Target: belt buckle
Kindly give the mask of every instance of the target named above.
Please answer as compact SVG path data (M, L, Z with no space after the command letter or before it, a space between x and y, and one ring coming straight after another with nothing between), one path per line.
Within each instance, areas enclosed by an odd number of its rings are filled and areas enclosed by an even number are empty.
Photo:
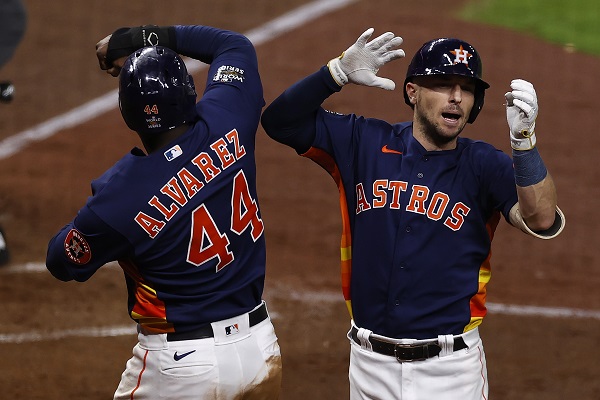
M398 362L403 362L422 361L428 359L428 350L426 345L410 344L406 344L398 343L394 345L394 355ZM421 349L420 356L417 352L417 349Z

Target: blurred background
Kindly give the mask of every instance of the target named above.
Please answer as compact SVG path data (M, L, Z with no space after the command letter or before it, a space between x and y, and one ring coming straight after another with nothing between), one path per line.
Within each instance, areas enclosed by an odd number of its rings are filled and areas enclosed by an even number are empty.
M510 152L503 102L511 78L522 78L534 82L541 105L537 128L540 151L559 189L559 204L567 216L567 229L554 241L540 241L515 232L502 221L494 239L488 315L481 329L488 358L492 399L600 399L597 335L600 326L599 257L595 250L600 191L597 184L600 173L596 159L600 142L597 94L600 90L600 3L596 0L506 0L464 1L332 0L179 1L174 2L41 0L0 0L0 48L11 52L0 69L0 81L15 85L11 101L0 101L0 222L11 260L0 268L0 300L6 313L0 326L0 390L2 397L20 399L111 399L135 340L134 325L127 316L124 281L120 270L110 265L84 284L57 282L43 268L47 242L62 225L73 218L90 193L90 182L139 142L123 123L114 97L117 81L99 69L95 55L95 43L119 27L147 24L206 24L248 33L256 43L267 104L293 82L314 71L347 48L370 25L379 33L390 30L403 37L407 56L432 37L458 36L474 44L483 58L484 79L492 84L477 123L465 129L464 135L488 141L504 151ZM347 399L348 342L344 336L350 323L339 285L339 244L341 229L337 188L329 176L316 165L271 140L259 128L257 152L259 195L268 248L266 297L273 315L284 358L284 399ZM385 92L363 87L347 87L324 104L332 110L397 121L410 119L410 109L403 103L401 91ZM384 67L379 73L402 84L408 60L401 60ZM200 89L206 72L200 67L193 76Z

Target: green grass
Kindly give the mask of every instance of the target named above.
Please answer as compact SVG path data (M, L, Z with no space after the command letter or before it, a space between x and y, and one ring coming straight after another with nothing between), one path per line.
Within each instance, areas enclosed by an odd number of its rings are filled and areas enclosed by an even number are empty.
M572 46L578 51L596 55L600 55L600 0L472 0L458 15L465 20L478 22L505 27L539 37L552 43Z

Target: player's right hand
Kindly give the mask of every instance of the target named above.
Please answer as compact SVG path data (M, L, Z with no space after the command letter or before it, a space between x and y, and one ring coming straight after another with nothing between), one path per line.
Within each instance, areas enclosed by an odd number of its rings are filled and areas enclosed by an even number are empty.
M404 50L396 48L402 44L403 38L396 36L391 32L387 32L368 42L375 29L369 28L359 37L357 41L338 57L331 60L328 64L328 66L336 82L341 86L349 82L361 85L377 87L388 90L394 90L395 84L391 79L376 76L379 68L391 61L405 56Z
M114 77L118 76L122 67L126 61L127 57L122 57L113 61L112 63L108 63L106 55L107 55L108 45L112 34L107 36L101 40L96 44L96 53L99 63L101 69L106 71L109 74Z

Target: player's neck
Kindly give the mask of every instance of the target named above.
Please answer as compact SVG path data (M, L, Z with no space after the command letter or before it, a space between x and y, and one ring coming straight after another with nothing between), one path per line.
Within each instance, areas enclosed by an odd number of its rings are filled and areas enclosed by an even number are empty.
M189 129L190 125L188 124L184 124L177 127L162 133L154 134L139 134L140 138L145 149L148 155L162 148L183 134Z
M456 148L457 144L457 136L450 139L439 137L433 137L422 133L418 131L413 131L413 134L416 140L428 151L439 151L452 150Z
M437 151L452 150L456 148L459 132L452 132L439 130L432 124L422 123L418 120L413 121L413 135L418 142L428 151Z

